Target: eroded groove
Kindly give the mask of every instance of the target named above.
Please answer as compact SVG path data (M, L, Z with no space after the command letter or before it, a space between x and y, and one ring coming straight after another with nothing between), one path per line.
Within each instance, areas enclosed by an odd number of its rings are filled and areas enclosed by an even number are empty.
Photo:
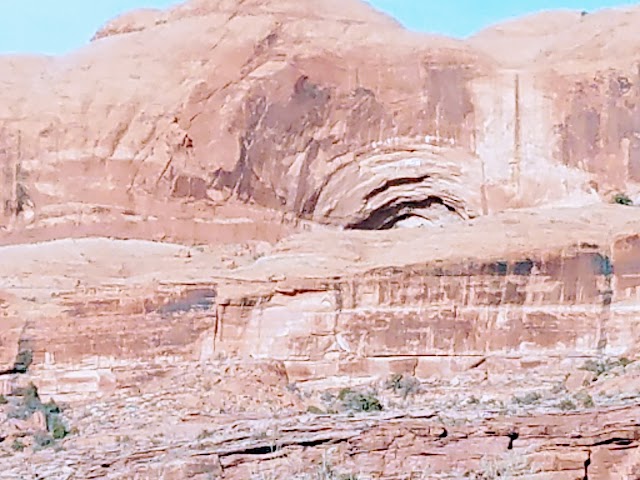
M324 445L333 445L349 441L361 433L360 431L346 431L348 432L329 433L328 436L313 436L305 438L295 439L284 439L280 441L275 440L272 442L251 446L243 447L238 446L224 449L219 449L203 452L194 453L193 456L203 456L216 455L223 457L242 455L256 456L269 455L289 447L297 447L312 448Z
M435 196L430 196L425 199L418 201L407 201L383 206L373 212L367 217L359 222L348 225L346 228L356 230L387 230L393 228L401 221L414 216L418 216L427 219L422 215L415 211L430 208L435 205L440 205L445 207L450 213L462 218L458 211L453 207L445 202L442 198Z
M431 177L431 174L427 174L422 176L414 177L404 177L392 179L385 182L384 184L368 193L365 197L365 202L376 196L380 194L385 192L391 188L406 185L414 184L418 184Z
M634 443L631 439L617 437L613 437L613 438L608 439L597 442L593 444L594 447L599 446L607 445L611 445L628 446Z

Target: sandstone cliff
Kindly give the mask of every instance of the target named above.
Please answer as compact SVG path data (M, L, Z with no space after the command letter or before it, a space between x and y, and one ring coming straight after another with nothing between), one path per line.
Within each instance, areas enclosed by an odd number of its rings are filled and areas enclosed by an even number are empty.
M638 164L637 123L638 69L632 58L635 44L617 27L634 24L636 10L588 15L568 14L555 18L554 36L536 25L548 25L546 17L484 32L467 43L406 32L395 22L360 3L256 2L192 2L165 12L144 11L126 15L99 30L92 44L64 58L2 58L4 101L0 102L4 237L37 239L102 234L196 241L261 237L257 230L280 236L291 233L290 222L271 212L285 212L293 217L353 228L378 229L397 225L462 220L509 208L554 204L581 205L606 199L614 189L636 193ZM531 46L521 56L501 53L517 41ZM220 217L246 219L241 225L220 223ZM600 26L595 41L589 39L594 25Z
M166 11L142 10L114 19L98 31L90 44L65 58L0 57L0 319L0 392L9 398L6 416L0 401L0 425L8 424L20 385L34 380L43 395L69 401L68 421L80 430L64 441L65 453L23 453L0 461L15 478L74 474L79 478L298 478L314 463L328 479L346 470L367 478L434 478L633 479L640 464L637 423L639 312L640 210L608 204L615 192L640 193L640 71L634 56L640 10L545 14L493 27L465 41L412 33L359 0L194 0ZM350 414L338 408L346 389L374 388L385 412ZM417 381L406 395L379 382L391 375ZM33 427L25 420L0 437L15 439ZM32 354L26 373L18 360ZM34 467L25 471L25 455Z

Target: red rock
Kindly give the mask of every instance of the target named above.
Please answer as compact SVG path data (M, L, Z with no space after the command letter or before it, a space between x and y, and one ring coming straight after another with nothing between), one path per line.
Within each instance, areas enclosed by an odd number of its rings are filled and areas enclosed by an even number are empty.
M63 58L0 57L0 183L0 369L11 375L20 351L34 352L29 373L45 393L87 408L104 399L117 437L149 433L159 424L168 438L123 453L108 449L106 440L88 432L68 441L71 447L110 459L76 466L82 478L102 474L175 478L224 473L226 478L248 478L256 467L288 479L326 457L328 444L342 467L392 479L408 473L513 470L522 477L563 480L630 478L638 468L636 411L629 406L638 376L633 366L621 367L587 387L579 369L585 359L635 358L638 348L638 278L640 213L634 208L606 204L616 192L638 195L638 73L633 62L640 11L546 14L497 26L464 41L407 32L394 21L357 0L194 0L166 11L146 10L123 15L98 30L91 44ZM429 380L415 405L384 390L386 417L309 417L304 405L321 405L320 392L370 385L396 372ZM196 417L221 437L208 446L189 424ZM576 405L572 392L584 388L596 397L595 406ZM513 400L528 390L530 405ZM551 387L567 379L568 393ZM437 422L442 409L452 418Z

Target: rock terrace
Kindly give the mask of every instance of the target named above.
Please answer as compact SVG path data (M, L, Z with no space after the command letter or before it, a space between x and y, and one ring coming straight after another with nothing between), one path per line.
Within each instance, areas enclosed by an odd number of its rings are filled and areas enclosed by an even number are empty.
M165 11L145 10L128 13L100 28L90 44L63 58L0 56L0 463L5 478L444 479L612 480L640 478L638 399L640 209L611 203L616 194L628 204L640 197L640 71L635 57L640 9L539 14L488 29L465 41L413 33L360 0L192 0Z

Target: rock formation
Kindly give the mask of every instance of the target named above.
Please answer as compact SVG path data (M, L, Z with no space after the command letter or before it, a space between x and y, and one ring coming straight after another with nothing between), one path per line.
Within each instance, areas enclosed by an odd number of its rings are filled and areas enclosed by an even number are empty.
M139 230L126 236L167 238L188 241L260 238L267 229L277 238L291 232L273 211L320 223L365 229L464 220L503 209L561 203L575 206L593 202L617 188L636 193L638 155L635 136L638 70L628 38L614 30L601 45L589 45L584 38L593 25L633 24L637 11L559 17L556 37L535 26L547 24L546 17L484 32L466 43L407 32L393 21L356 1L340 3L272 2L252 1L238 2L191 2L167 12L141 11L114 20L98 32L92 44L62 59L3 57L2 127L4 238L33 240L73 235L117 234L130 226ZM511 36L537 50L543 36L550 50L518 64L496 48L511 44ZM233 227L215 220L219 216L251 220ZM26 228L10 220L20 213ZM567 42L568 31L584 43ZM619 43L621 52L608 56Z
M494 27L464 41L412 33L359 0L193 0L165 11L143 10L125 15L100 28L89 45L65 57L0 57L0 243L0 393L8 397L32 380L42 395L69 403L61 414L77 431L63 441L64 452L29 450L1 460L11 478L71 478L308 478L310 465L329 479L349 472L364 478L497 478L614 480L638 478L638 346L640 214L636 208L609 204L614 194L640 195L640 66L634 58L640 9L535 16ZM388 376L417 382L411 390L383 387ZM379 398L382 413L362 407ZM359 400L346 406L347 387ZM0 441L6 425L0 404Z

